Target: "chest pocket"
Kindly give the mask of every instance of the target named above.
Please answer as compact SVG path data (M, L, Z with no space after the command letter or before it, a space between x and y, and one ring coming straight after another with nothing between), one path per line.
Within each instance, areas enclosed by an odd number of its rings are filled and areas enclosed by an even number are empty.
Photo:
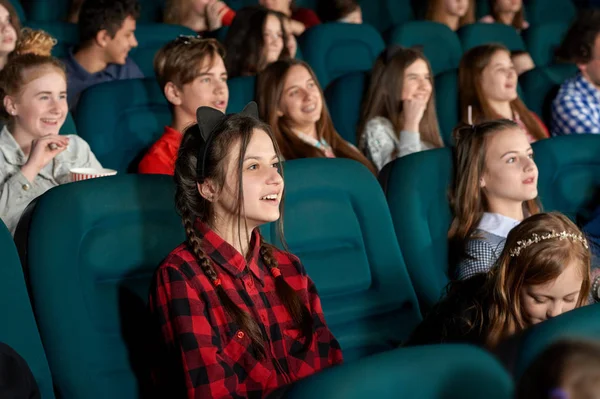
M247 390L265 389L277 385L276 375L271 367L267 367L271 364L263 359L259 361L252 347L250 337L243 330L237 330L231 337L227 337L226 343L222 351L224 360L230 368L231 372L237 376L239 382L247 385Z

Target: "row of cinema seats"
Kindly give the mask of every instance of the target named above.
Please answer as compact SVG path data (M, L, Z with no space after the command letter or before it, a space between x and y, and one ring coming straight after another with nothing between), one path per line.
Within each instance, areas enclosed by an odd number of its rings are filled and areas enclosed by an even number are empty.
M104 166L121 171L136 172L138 161L148 147L162 134L163 126L171 122L167 102L153 77L145 80L130 80L105 83L91 87L83 93L74 119L69 116L61 131L65 134L78 134L85 139ZM363 94L368 84L369 71L375 59L384 46L383 39L372 27L347 24L327 24L310 29L300 40L303 57L314 69L319 80L325 88L325 97L336 128L346 140L355 143L357 126ZM575 67L571 65L552 64L537 68L523 76L521 88L522 97L531 109L549 121L549 104L562 80L574 73ZM436 105L441 131L446 145L452 145L451 132L459 120L457 69L450 69L435 76ZM239 112L248 101L255 98L255 76L229 79L230 97L228 112ZM145 55L148 66L153 52L177 33L179 27L167 26L170 33L161 36L160 31L146 33L141 26L140 45L135 54ZM470 27L475 32L473 37L481 39L477 44L501 39L508 43L508 38L495 35L507 29L522 43L521 39L511 28L500 25L477 24ZM547 50L556 45L560 37L547 42ZM489 35L477 32L478 28L493 34ZM431 43L435 43L435 37L424 37ZM433 48L429 51L434 54L442 54ZM444 26L425 22L445 30ZM99 119L99 109L104 111ZM410 33L402 37L414 37Z
M552 53L569 26L569 22L543 24L527 30L522 39L514 28L501 24L491 24L477 23L466 26L455 33L446 26L435 22L421 20L408 22L393 28L385 38L374 28L367 24L360 25L337 23L322 24L308 30L299 39L300 52L316 71L321 84L324 88L334 79L349 71L366 70L371 69L373 60L383 49L386 44L396 44L406 46L422 46L425 54L431 63L434 74L458 68L460 59L464 51L484 43L493 42L502 42L512 51L529 51L537 66L545 66L553 63ZM146 76L153 76L152 63L153 55L162 45L181 34L194 34L194 32L182 26L157 23L153 24L146 23L137 25L136 36L139 42L138 48L132 50L131 57L140 67ZM58 43L52 53L58 57L64 57L70 48L79 42L77 25L63 22L30 22L25 24L32 28L45 30L57 39Z
M420 0L359 0L362 9L364 21L374 26L381 32L386 33L394 26L417 19L424 18L428 1ZM525 0L525 11L528 22L533 26L548 22L565 21L571 20L577 11L574 2L570 0ZM43 22L53 22L65 20L68 14L70 0L55 0L51 2L44 0L23 0L27 14L23 10L19 0L11 0L16 6L22 19ZM151 23L161 22L166 0L139 0L141 5L140 22ZM476 0L476 17L480 18L490 13L488 0ZM245 6L257 4L259 0L227 0L226 3L235 10ZM297 6L315 9L317 0L295 0Z
M285 234L290 250L299 256L319 289L328 323L344 349L347 366L316 376L297 389L341 389L353 380L360 389L375 381L382 398L397 397L398 391L422 398L451 384L457 397L466 398L462 391L484 392L495 384L468 384L452 385L452 381L466 381L455 374L467 369L481 373L473 381L486 381L483 375L498 381L498 396L511 390L501 369L482 365L492 363L484 354L460 347L405 349L393 350L404 341L441 294L448 279L446 234L451 217L446 195L452 168L449 148L418 153L398 159L380 175L381 185L362 165L346 159L305 159L286 162ZM27 209L15 236L45 352L41 351L32 315L22 307L28 307L22 275L12 271L0 284L11 284L12 290L1 289L3 319L15 329L8 331L46 389L51 386L47 363L61 398L129 398L147 394L149 324L144 310L152 273L162 258L185 238L173 204L173 180L167 176L127 174L59 186L48 191ZM600 136L579 136L545 140L534 145L540 173L539 190L544 209L560 211L581 222L597 201L595 189L600 186ZM572 329L587 331L600 329L600 315L588 316L570 324ZM280 246L273 224L262 229L266 239ZM524 346L520 369L537 353L528 346ZM369 370L375 376L362 383L358 375L367 375ZM563 331L558 320L548 331ZM533 336L551 337L544 329ZM598 305L583 311L600 313ZM399 379L404 369L407 375L412 377ZM535 343L538 353L544 342Z
M136 172L139 161L149 146L161 136L164 126L169 124L171 117L167 102L155 79L148 78L143 80L129 80L105 83L90 88L82 94L75 119L67 120L60 132L64 134L78 134L89 143L91 148L103 166L122 172ZM359 117L363 91L368 83L368 72L350 73L335 81L325 92L325 98L336 128L345 139L351 142L356 143L356 127ZM452 145L451 130L459 121L457 74L455 70L443 73L435 78L437 112L445 145ZM255 98L256 77L239 77L228 80L230 99L228 109L229 113L239 112L247 103ZM557 85L544 77L540 84L549 92L556 90ZM102 117L99 118L99 104L102 104ZM540 92L539 84L533 85Z

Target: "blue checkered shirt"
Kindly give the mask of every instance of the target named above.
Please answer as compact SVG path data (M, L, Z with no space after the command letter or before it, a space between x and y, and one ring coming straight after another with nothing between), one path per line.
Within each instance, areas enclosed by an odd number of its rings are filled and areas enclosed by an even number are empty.
M582 134L587 133L600 134L600 90L578 73L577 75L567 80L562 84L558 93L552 104L552 119L551 130L552 136L571 134Z

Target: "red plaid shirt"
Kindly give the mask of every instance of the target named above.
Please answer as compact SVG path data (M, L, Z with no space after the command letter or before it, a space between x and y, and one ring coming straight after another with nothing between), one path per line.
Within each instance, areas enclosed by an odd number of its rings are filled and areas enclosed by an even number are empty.
M249 349L250 339L226 314L218 299L214 286L201 270L187 244L179 245L161 264L155 275L155 288L150 295L150 309L161 325L161 335L171 359L176 359L179 365L167 364L161 366L184 371L180 377L181 384L185 380L188 398L261 398L275 389L343 361L339 344L326 325L316 288L298 259L291 254L274 249L273 254L287 283L294 288L313 316L314 329L312 345L306 353L302 351L303 337L275 292L275 280L260 256L260 238L258 229L254 230L250 246L251 258L247 263L241 254L204 224L198 222L196 226L202 238L202 247L211 260L228 295L242 309L250 313L258 322L267 338L265 343L266 357L258 361L253 349Z

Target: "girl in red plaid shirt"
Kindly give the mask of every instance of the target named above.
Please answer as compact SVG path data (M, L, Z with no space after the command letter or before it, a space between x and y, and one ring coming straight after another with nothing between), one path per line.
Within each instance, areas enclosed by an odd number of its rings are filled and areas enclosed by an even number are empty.
M283 386L342 361L341 347L326 325L317 291L298 258L264 242L257 226L279 220L284 184L281 174L279 150L268 125L258 121L256 103L250 103L242 113L226 116L219 111L206 107L199 108L197 114L198 123L189 128L183 138L175 168L176 205L184 224L187 240L168 255L156 271L150 297L150 308L159 324L165 358L161 360L154 377L159 386L167 388L166 397L209 398L261 398Z

